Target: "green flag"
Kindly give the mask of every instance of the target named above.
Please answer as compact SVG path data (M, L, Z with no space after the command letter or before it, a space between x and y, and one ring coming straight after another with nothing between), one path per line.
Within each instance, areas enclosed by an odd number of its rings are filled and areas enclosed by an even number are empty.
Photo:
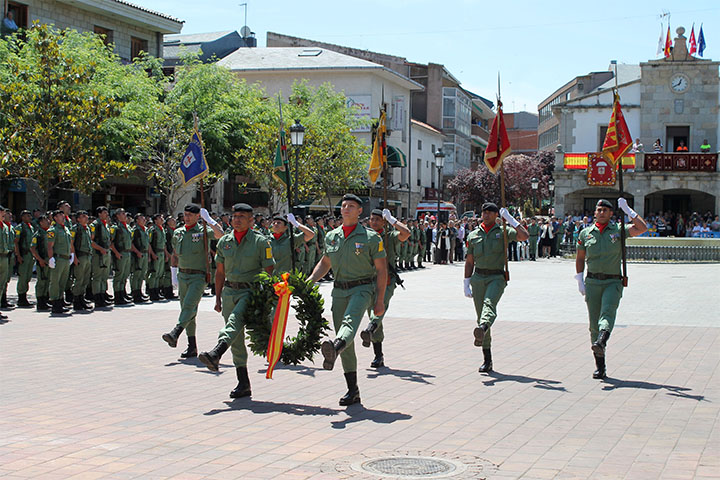
M286 187L287 187L289 180L289 173L287 161L287 147L285 141L285 133L283 128L280 131L279 139L273 166L274 167L273 176Z

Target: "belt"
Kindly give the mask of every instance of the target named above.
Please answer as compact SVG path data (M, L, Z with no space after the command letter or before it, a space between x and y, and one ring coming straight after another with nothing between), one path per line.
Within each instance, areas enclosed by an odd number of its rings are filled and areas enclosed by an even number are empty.
M70 258L70 256L68 255L55 254L54 256L58 258L63 259L69 260Z
M82 257L87 256L91 254L90 252L77 251L75 252L77 257Z
M504 275L505 272L503 270L499 270L485 269L476 268L475 267L474 272L480 275Z
M237 290L246 289L251 289L253 286L253 284L249 282L235 282L225 281L224 285Z
M357 286L371 284L376 281L376 277L370 277L362 279L348 282L334 281L334 287L345 290L353 288Z
M9 257L10 253L2 252L4 253L0 253L0 257Z
M200 270L183 268L179 268L179 272L181 273L190 274L201 274L203 275L207 273L203 270Z
M622 276L618 274L608 274L596 273L588 272L587 274L587 278L598 279L596 280L618 279L622 279Z

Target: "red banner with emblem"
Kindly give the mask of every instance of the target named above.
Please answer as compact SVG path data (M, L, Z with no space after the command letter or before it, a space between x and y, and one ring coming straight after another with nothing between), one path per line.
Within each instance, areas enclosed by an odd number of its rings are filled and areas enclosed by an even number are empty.
M614 91L614 101L613 110L602 148L602 152L615 168L618 162L628 151L632 145L632 138L622 112L618 92Z
M505 157L512 152L509 138L506 129L503 116L502 103L498 99L498 112L493 122L488 142L488 146L485 152L484 161L489 170L495 175L501 166Z
M587 184L590 186L613 186L616 182L616 169L612 163L601 153L588 153L587 174Z

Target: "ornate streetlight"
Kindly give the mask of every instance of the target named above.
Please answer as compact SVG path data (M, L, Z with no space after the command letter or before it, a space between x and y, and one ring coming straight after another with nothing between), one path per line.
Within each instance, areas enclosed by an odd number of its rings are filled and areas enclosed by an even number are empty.
M436 226L439 226L440 220L440 209L442 193L442 169L444 165L445 154L442 150L442 148L438 148L434 153L436 164L438 171L438 189L439 189L437 205L437 209Z
M534 177L531 180L531 187L533 191L533 205L537 211L538 206L537 203L537 191L539 186L539 182L538 178Z
M300 122L300 121L296 119L295 124L290 127L291 143L295 149L294 190L294 207L296 210L299 202L298 195L298 181L299 159L299 148L303 145L305 128Z

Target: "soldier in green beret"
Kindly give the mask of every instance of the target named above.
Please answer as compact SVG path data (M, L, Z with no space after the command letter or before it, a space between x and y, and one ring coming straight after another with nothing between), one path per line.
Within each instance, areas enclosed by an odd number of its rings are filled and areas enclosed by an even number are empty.
M531 261L536 261L537 253L538 241L538 237L540 232L540 228L537 224L537 220L534 216L531 219L531 224L527 228L529 236L529 254Z
M60 210L56 210L53 214L54 223L47 232L47 237L48 241L47 245L50 271L49 286L49 295L53 314L63 314L68 313L70 309L65 306L63 298L63 293L69 274L70 265L77 262L74 253L74 248L70 231L65 224L66 216L64 212Z
M603 199L597 202L595 212L595 224L583 229L578 236L575 279L577 280L579 292L584 295L589 314L589 323L591 346L597 368L592 377L598 379L606 379L606 351L607 342L615 324L616 314L623 291L623 278L621 272L621 263L622 255L620 226L611 220L613 213L613 205L607 200ZM620 197L617 204L631 220L631 224L625 226L625 235L637 236L647 232L647 226L644 220L629 206L624 198ZM588 267L586 279L582 279L586 262Z
M110 306L107 290L107 284L109 277L112 263L110 250L111 238L109 227L109 212L107 206L100 206L95 209L97 217L90 226L91 244L93 251L91 262L92 278L92 291L95 308L105 308Z
M76 224L72 227L71 231L76 259L73 289L72 288L73 300L73 308L77 311L86 311L94 309L93 305L85 299L85 293L90 282L92 266L92 251L93 253L91 232L88 226L89 217L86 211L81 210L77 212L76 219Z
M110 233L111 243L110 248L114 256L114 274L113 278L114 304L117 306L127 305L131 303L131 298L127 297L126 288L127 281L130 275L131 259L132 235L128 226L127 219L127 215L124 209L121 208L115 211L115 216L118 222L110 227Z
M47 231L50 225L49 219L44 215L40 215L36 220L37 227L33 236L30 250L37 263L37 279L35 289L37 301L37 311L42 312L50 310L49 297L49 268L48 263L49 259L47 245Z
M279 273L290 272L292 267L289 230L286 224L290 223L293 227L293 238L295 245L301 244L304 240L306 242L314 237L314 232L308 227L299 223L292 213L287 214L287 219L279 215L275 216L272 223L271 245L275 262L274 272ZM300 265L296 263L296 269L301 272Z
M27 296L29 288L29 283L32 277L33 269L35 263L34 258L30 253L30 249L34 233L34 228L31 223L32 213L27 210L23 210L20 215L21 221L15 228L16 257L18 265L18 280L16 285L18 297L17 307L30 308L35 304L28 301Z
M174 293L173 282L173 278L171 270L171 258L174 251L172 241L177 224L175 219L172 215L168 215L165 220L165 246L167 253L164 266L164 273L160 282L160 288L163 297L167 300L172 300L177 298Z
M168 254L166 247L166 235L164 227L164 217L160 214L154 214L152 217L152 224L148 230L149 250L150 260L146 282L150 300L155 301L160 301L160 287L165 271L165 260Z
M131 285L131 295L134 303L136 304L148 302L149 298L143 294L143 284L147 275L149 259L149 238L146 226L146 218L142 213L138 213L135 219L135 225L131 232L132 238L132 254L130 285Z
M310 239L304 239L305 244L307 247L307 255L303 271L308 275L312 272L318 259L317 232L317 228L316 223L313 217L308 214L305 218L305 227L309 229L313 234Z

